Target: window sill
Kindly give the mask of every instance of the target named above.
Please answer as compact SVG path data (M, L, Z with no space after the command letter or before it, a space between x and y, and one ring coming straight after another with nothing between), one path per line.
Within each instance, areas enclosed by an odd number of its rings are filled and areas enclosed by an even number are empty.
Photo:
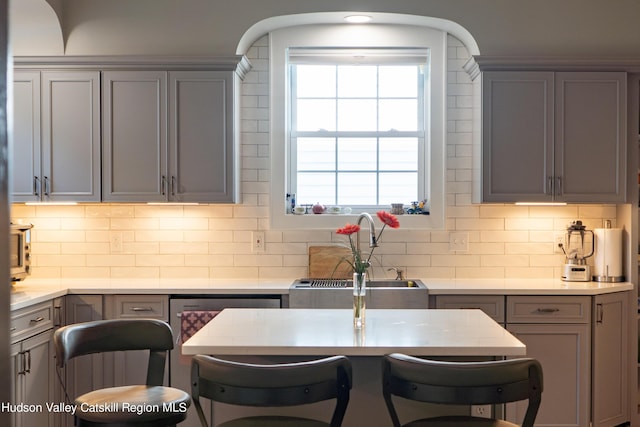
M322 230L327 229L334 230L344 226L346 223L356 223L359 214L328 214L283 214L272 217L271 225L273 229L308 230ZM444 224L439 221L437 215L413 215L406 214L402 215L396 215L400 223L400 228L405 229L443 229ZM382 224L376 219L376 227ZM444 219L444 214L439 216Z

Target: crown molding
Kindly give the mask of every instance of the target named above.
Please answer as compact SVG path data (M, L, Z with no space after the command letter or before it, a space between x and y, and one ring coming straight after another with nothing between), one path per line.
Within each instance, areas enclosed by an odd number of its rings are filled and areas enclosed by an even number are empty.
M488 56L478 55L472 57L465 63L463 67L468 74L474 79L483 71L619 71L632 73L636 73L640 72L640 58L632 57L633 58L561 57L529 57L507 56Z
M179 70L201 70L234 71L243 79L251 68L251 63L243 54L229 57L181 56L127 56L19 56L13 57L13 64L16 69L32 68L36 67L40 69L87 69L110 70L138 68L172 71Z

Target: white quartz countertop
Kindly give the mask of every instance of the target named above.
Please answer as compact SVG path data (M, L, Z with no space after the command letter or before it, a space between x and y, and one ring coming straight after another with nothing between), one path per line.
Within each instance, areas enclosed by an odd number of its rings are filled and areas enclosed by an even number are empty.
M633 283L629 282L610 283L598 282L566 282L559 279L524 279L512 278L490 279L447 279L431 278L423 280L431 295L446 294L503 295L596 295L630 290L634 288Z
M393 352L401 352L417 356L525 356L526 346L480 310L366 310L366 323L363 329L354 329L351 309L294 309L284 310L262 309L225 309L182 345L182 354L243 355L268 355L277 356L306 355L321 356L339 354L350 356L381 356Z
M290 286L296 278L248 279L141 279L135 278L101 279L97 278L45 279L31 277L12 286L11 301L11 309L14 310L67 294L192 294L205 295L209 294L224 295L288 295ZM633 283L564 282L558 279L468 279L422 278L428 289L429 295L459 294L484 295L595 295L630 290L634 288Z
M67 294L159 294L204 295L208 294L223 295L278 295L287 294L293 279L222 279L218 280L198 279L103 279L88 278L68 279L41 279L27 278L26 280L12 285L11 300L11 311Z

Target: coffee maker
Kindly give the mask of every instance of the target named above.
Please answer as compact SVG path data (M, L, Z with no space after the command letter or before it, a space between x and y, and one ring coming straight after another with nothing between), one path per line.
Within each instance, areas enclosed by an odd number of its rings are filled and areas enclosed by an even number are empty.
M559 245L562 249L566 258L561 278L564 281L575 281L584 282L591 281L591 274L590 267L587 263L587 258L594 254L594 234L592 230L587 230L580 220L572 222L567 229L564 239L565 243Z

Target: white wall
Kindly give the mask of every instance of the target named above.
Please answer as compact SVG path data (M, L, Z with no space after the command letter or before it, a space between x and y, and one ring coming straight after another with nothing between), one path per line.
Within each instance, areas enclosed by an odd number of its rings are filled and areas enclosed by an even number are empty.
M60 14L67 55L139 54L216 55L233 55L241 36L253 25L260 21L274 16L315 12L345 11L384 12L436 17L450 20L464 26L477 39L482 55L570 55L593 56L637 56L640 51L640 26L636 25L640 12L640 3L636 0L541 0L529 1L497 0L407 0L400 1L378 0L246 0L240 1L200 0L49 0ZM60 55L59 50L48 51L50 39L44 36L39 43L13 50L15 55ZM11 17L16 26L31 26L38 16L26 11ZM21 0L12 2L14 6L25 1L45 3L45 0ZM39 20L40 26L52 23Z
M268 39L264 36L247 52L253 66L242 86L241 137L243 203L239 205L165 206L106 204L71 206L13 206L12 218L33 222L34 277L177 277L223 278L241 277L262 278L307 276L307 245L344 242L343 237L326 230L312 232L269 230L269 82ZM460 68L468 58L468 52L457 39L448 38L447 156L447 205L446 231L387 230L376 253L383 267L374 272L376 277L393 274L383 270L391 266L403 267L409 277L525 277L544 278L559 277L563 256L554 253L554 234L561 232L573 219L582 219L589 228L601 227L604 218L616 219L616 206L576 205L561 207L528 207L508 205L471 205L471 147L472 89L468 75ZM469 251L462 253L449 252L449 231L469 232ZM266 253L251 254L250 237L253 230L266 230ZM122 233L123 250L116 253L110 245L111 233Z

